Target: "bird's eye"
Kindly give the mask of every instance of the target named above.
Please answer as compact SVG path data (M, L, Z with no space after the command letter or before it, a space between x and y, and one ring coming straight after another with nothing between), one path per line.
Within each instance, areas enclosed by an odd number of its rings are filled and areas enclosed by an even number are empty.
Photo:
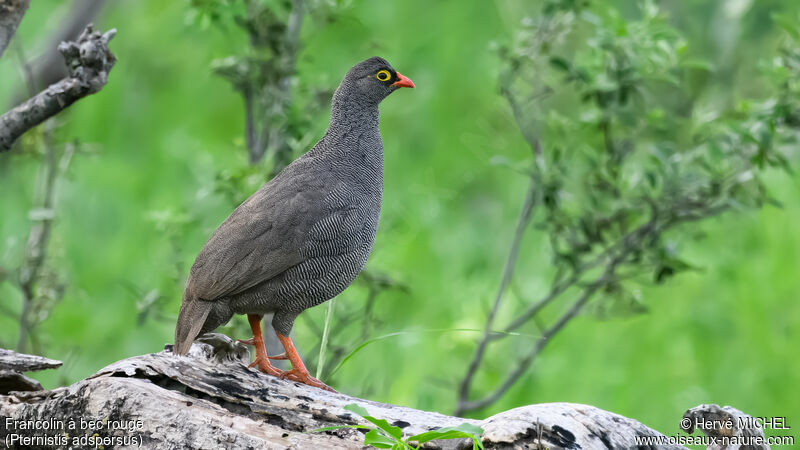
M384 69L377 72L375 76L380 81L388 81L391 77L391 75L389 71Z

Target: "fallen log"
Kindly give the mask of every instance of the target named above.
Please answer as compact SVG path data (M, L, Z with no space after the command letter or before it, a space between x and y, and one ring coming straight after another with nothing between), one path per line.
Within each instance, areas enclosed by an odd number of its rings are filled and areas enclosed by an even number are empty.
M251 358L245 346L219 334L207 334L194 343L188 355L181 357L173 355L169 344L162 352L133 357L113 363L87 378L66 387L0 395L0 441L12 448L110 447L117 448L274 448L319 449L364 448L364 429L346 428L315 432L319 428L335 426L372 425L361 417L345 409L346 405L355 403L366 409L371 415L401 429L404 436L467 423L483 428L482 443L486 448L499 449L614 449L641 446L641 437L661 439L665 444L648 447L663 449L685 449L670 443L664 435L634 420L587 405L564 403L530 405L503 412L482 420L461 418L332 393L262 374L246 367ZM446 449L473 448L470 438L429 441L423 448Z

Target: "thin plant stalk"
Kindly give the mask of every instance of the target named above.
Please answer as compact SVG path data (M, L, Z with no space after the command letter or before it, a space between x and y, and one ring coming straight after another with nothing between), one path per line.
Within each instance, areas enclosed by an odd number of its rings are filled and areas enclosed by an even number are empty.
M325 354L327 346L329 329L331 321L334 304L335 299L332 299L328 302L321 344L320 343L320 348L319 359L316 371L316 378L319 379L321 375L324 365L325 359Z

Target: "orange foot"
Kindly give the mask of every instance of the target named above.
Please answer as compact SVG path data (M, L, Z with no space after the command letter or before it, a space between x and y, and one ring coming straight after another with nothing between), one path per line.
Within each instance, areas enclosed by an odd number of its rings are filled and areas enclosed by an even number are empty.
M282 379L287 379L332 392L338 392L333 389L314 377L310 376L307 370L303 371L298 368L294 368L287 371L282 371L279 377Z
M265 358L261 358L257 356L255 360L247 368L257 367L260 372L268 374L274 376L281 377L284 372L279 369L273 366L269 363L269 359Z
M292 366L291 370L282 372L280 378L285 379L287 378L294 381L332 392L336 391L310 375L308 371L297 353L291 340L288 336L276 332L278 338L284 347L285 352L282 356L290 360Z
M255 315L248 315L248 319L253 333L253 338L245 340L239 340L239 342L249 345L253 345L255 347L256 355L255 361L248 366L250 368L257 367L259 371L273 376L280 377L283 372L279 369L271 365L264 346L260 324L261 316Z

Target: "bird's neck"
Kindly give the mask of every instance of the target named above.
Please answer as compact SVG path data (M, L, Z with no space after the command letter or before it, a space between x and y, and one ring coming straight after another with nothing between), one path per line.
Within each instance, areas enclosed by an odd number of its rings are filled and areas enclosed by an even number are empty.
M375 191L380 191L382 184L383 162L383 147L379 127L379 114L377 105L373 106L360 105L355 103L339 102L335 99L332 106L330 125L325 135L316 149L335 161L334 167L347 167L350 172L356 169L365 176L359 177L361 184L369 180L376 183Z
M377 104L362 103L340 99L335 95L332 104L330 123L327 134L334 135L349 134L355 132L373 131L377 132L379 127L379 112Z

